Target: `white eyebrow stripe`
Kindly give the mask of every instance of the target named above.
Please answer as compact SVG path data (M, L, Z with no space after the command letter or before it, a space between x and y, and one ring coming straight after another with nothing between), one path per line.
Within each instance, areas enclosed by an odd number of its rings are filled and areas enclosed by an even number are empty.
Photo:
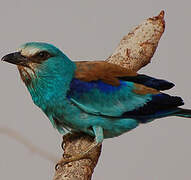
M32 47L28 48L27 47L23 49L20 49L21 55L28 57L32 56L41 51L37 48L30 48Z

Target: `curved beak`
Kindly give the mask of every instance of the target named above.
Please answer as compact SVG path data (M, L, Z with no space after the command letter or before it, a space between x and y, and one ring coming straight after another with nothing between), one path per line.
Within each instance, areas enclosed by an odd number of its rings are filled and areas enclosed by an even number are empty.
M24 56L22 56L20 52L15 52L4 56L1 60L6 62L18 65L25 66L27 67L28 65L28 59Z

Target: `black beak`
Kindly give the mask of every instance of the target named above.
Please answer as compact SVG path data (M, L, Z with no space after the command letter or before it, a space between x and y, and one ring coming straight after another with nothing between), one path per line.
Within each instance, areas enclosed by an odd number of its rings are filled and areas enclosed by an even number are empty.
M19 65L26 66L27 67L28 66L27 61L28 63L28 59L24 56L22 56L20 52L15 52L4 56L1 60L4 61L14 64Z

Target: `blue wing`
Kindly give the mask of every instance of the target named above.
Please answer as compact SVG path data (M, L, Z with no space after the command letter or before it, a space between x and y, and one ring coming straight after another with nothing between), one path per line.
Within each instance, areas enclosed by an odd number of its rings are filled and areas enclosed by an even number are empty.
M142 84L149 87L159 90L166 90L170 89L175 86L174 85L172 82L168 82L168 81L161 79L157 79L143 74L139 74L136 76L129 76L125 77L121 77L119 78L126 81L130 81L136 83Z
M169 95L161 93L157 91L142 85L138 85L132 82L120 80L120 86L115 86L105 83L100 80L88 82L82 81L78 79L74 78L71 83L70 89L67 96L72 102L85 112L93 114L114 117L137 117L141 118L158 113L162 111L163 112L166 110L177 108L176 107L183 104L182 99L178 97L169 96Z

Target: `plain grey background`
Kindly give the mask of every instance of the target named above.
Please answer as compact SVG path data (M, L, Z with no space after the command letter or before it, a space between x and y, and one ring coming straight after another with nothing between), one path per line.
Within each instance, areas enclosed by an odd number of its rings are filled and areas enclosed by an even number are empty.
M133 27L149 17L156 15L163 9L165 9L166 29L151 63L145 68L140 71L149 75L166 79L176 83L176 86L168 93L182 96L186 104L184 107L191 107L190 80L191 73L190 68L191 16L190 1L186 0L177 1L165 0L61 0L46 0L42 1L36 0L0 0L0 56L12 52L19 46L28 41L43 41L52 43L64 51L72 60L79 60L106 59L114 50L122 36L128 33ZM117 138L110 139L104 141L102 154L93 177L94 180L114 180L118 179L131 180L187 180L191 179L191 120L174 117L170 117L154 121L149 124L140 126L134 130ZM17 71L16 67L7 63L0 63L0 112L1 116L0 121L0 127L9 127L19 132L32 143L53 154L59 158L61 155L61 136L52 127L49 121L41 111L41 110L34 106L30 96L21 80ZM46 180L51 179L54 173L54 164L34 153L31 153L27 148L16 141L0 133L0 179L6 180L15 179L27 179L29 180L40 179Z

